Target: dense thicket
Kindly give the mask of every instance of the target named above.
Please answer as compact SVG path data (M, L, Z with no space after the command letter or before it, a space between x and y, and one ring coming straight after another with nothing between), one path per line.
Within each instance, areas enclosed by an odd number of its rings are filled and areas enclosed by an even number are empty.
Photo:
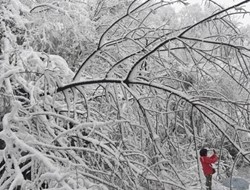
M220 156L217 175L219 180L231 175L241 167L248 167L249 158L249 110L249 77L250 72L249 63L250 59L248 29L240 27L234 16L248 13L241 7L250 0L243 1L228 8L224 8L213 1L205 1L206 12L198 5L186 6L178 13L170 6L175 3L187 5L185 0L170 1L104 0L74 1L24 0L2 0L0 12L0 38L1 42L0 53L0 128L1 150L0 189L128 189L199 189L202 185L202 176L197 153L201 147L216 148Z

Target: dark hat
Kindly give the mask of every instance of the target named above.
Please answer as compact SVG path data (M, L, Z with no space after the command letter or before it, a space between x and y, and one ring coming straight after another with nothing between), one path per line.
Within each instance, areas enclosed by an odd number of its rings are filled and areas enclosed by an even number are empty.
M200 156L207 156L207 154L208 150L204 148L200 150Z

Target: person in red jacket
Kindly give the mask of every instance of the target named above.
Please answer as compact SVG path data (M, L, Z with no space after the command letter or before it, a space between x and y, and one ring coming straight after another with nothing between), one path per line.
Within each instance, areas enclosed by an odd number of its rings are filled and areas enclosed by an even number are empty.
M207 154L208 150L204 148L200 150L200 160L203 170L203 172L206 178L206 189L208 190L212 190L212 174L216 173L215 172L215 170L212 166L212 163L215 163L218 159L217 155L216 154L215 150L213 150L213 155L210 157L207 156Z

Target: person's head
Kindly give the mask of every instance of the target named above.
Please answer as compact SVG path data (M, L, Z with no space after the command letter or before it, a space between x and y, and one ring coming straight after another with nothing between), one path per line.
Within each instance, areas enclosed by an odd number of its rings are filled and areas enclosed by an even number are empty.
M200 156L207 156L207 154L208 150L204 148L200 150Z

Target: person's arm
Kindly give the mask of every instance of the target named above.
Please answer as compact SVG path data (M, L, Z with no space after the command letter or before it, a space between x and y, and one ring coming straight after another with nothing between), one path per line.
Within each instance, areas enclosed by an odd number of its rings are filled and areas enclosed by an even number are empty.
M211 157L206 157L204 161L204 162L209 164L214 163L218 160L218 156L216 154L215 149L214 151L213 149L214 153Z

